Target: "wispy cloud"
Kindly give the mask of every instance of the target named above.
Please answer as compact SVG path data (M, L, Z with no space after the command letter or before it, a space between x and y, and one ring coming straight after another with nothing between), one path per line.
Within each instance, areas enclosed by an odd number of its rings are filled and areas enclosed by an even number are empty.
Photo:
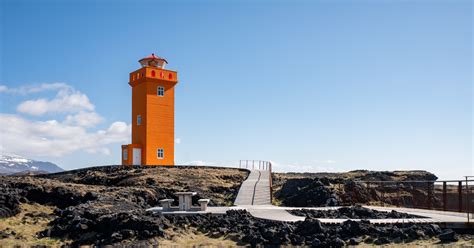
M8 87L4 85L0 85L0 93L7 92L8 91Z
M56 83L46 83L31 85L26 85L14 88L10 88L5 85L0 85L0 93L18 94L23 95L42 92L47 91L68 90L71 90L72 88L71 86L65 83L62 83L58 82Z
M182 165L187 165L204 166L212 166L216 164L213 162L204 161L200 160L193 160L195 161L190 161L179 163Z
M272 165L273 171L280 172L337 172L338 170L335 165L336 161L329 159L325 160L316 160L305 162L297 162L283 163L272 161Z

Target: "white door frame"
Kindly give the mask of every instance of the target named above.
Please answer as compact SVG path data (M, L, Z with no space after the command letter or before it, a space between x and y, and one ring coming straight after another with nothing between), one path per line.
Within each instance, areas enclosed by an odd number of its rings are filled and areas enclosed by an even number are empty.
M132 151L133 151L132 160L132 164L135 165L141 165L141 148L133 148Z

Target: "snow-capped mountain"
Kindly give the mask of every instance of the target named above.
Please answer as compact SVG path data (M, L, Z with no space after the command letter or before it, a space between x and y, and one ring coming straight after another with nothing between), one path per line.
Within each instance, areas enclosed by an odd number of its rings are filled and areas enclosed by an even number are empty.
M50 173L65 171L55 164L49 162L37 161L29 159L24 158L20 156L11 154L0 154L0 174L9 174L28 171L32 171L33 172L38 171L38 172L42 171Z

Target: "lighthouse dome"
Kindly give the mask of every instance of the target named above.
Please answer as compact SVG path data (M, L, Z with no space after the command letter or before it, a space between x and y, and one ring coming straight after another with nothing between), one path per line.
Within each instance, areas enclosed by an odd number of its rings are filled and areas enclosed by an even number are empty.
M167 63L166 59L160 57L155 55L153 52L152 54L146 57L141 59L138 61L142 66L143 67L149 66L152 67L156 67L164 69Z

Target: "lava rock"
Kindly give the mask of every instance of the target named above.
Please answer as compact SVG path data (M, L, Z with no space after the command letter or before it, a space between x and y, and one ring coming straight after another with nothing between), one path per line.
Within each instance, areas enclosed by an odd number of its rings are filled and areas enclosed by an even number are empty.
M374 242L375 245L381 245L390 243L390 240L388 238L384 237L381 237L377 239Z
M452 229L448 229L438 235L438 239L439 238L441 242L445 243L450 242L454 242L458 240L456 236L456 234Z
M13 216L19 213L20 211L20 198L17 191L9 188L2 188L0 192L0 218L4 218Z
M360 244L360 240L355 238L351 238L350 240L349 238L348 244L350 245L354 245L352 246L358 245Z
M334 210L309 210L309 209L291 210L287 211L294 215L301 216L309 218L327 218L350 219L348 218L357 219L377 219L394 218L395 215L399 218L424 218L424 217L402 213L394 211L390 212L379 211L366 208L356 205L357 206L346 207L342 207L338 209Z
M296 179L289 179L283 184L281 189L276 196L277 198L282 199L285 206L305 207L328 206L334 206L338 205L337 195L326 185L319 180L321 179L301 178Z

